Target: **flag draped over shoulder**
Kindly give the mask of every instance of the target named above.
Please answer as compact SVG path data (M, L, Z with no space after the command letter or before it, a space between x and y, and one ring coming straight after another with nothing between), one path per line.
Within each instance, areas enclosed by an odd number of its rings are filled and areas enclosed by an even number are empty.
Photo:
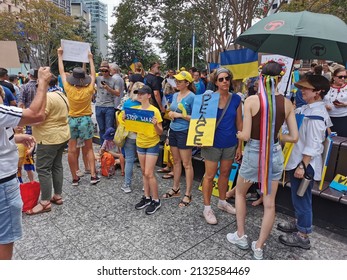
M135 58L132 63L129 67L134 73L135 71L135 63L139 61L137 60L139 59Z
M241 79L258 76L258 53L253 51L249 49L241 49L239 50L234 50L222 52L220 55L221 66L230 70L233 75L233 79Z

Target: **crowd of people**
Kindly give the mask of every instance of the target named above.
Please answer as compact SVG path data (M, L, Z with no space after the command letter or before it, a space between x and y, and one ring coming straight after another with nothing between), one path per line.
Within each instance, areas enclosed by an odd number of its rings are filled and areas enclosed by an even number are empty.
M188 130L195 98L206 92L219 95L213 147L198 147L204 160L205 172L202 184L203 204L203 216L208 224L217 224L218 220L211 206L213 181L218 170L218 181L219 197L217 208L232 215L236 214L237 230L227 235L227 240L241 249L252 248L255 259L263 259L263 248L275 222L275 200L278 184L284 170L284 161L281 145L286 142L296 143L286 168L290 175L292 198L296 219L287 223L278 224L277 228L292 235L281 235L279 241L285 245L310 249L309 235L312 231L312 193L313 181L321 178L323 144L326 132L333 131L342 136L347 136L347 129L342 125L347 115L347 70L342 66L314 68L295 82L295 93L292 99L286 98L277 88L286 70L282 64L272 61L265 63L261 68L259 77L247 86L246 96L233 90L233 74L227 68L218 68L209 75L195 68L175 70L169 69L166 76L162 79L158 62L152 62L146 75L141 62L135 63L135 72L127 79L123 79L120 67L115 63L102 62L96 72L92 54L88 53L89 65L89 76L85 64L66 73L63 61L63 49L59 47L57 51L60 84L48 67L28 71L28 81L22 85L18 84L19 76L9 78L7 69L0 68L0 90L1 96L0 115L0 138L4 148L0 153L0 163L3 168L0 173L0 233L0 259L11 259L14 241L21 239L21 210L22 206L17 175L21 169L16 143L21 144L32 154L36 148L36 168L41 190L41 197L37 205L25 213L29 216L51 211L51 204L62 205L63 171L62 160L64 149L68 148L68 158L72 186L79 186L82 176L90 173L90 183L95 186L100 180L97 170L96 158L107 152L113 152L121 163L124 182L121 188L125 193L131 193L134 162L137 157L141 168L143 184L143 195L134 208L150 215L160 209L163 200L181 196L180 178L184 167L185 179L185 191L177 207L187 207L191 204L194 173L192 162L193 147L187 145ZM249 245L245 227L247 191L255 182L260 184L264 213L259 238ZM116 147L111 139L119 126L124 126L126 108L151 111L153 116L150 129L144 133L128 131L123 147ZM164 132L167 137L167 144L171 157L171 166L158 170L162 172L173 172L173 187L160 196L155 171L160 150L161 136ZM95 155L93 146L94 126L92 119L92 102L95 102L95 112L101 147L99 153ZM230 191L228 185L230 171L234 162L241 162L236 187ZM303 178L308 175L313 179L302 196L297 193ZM235 208L226 200L231 196L235 196ZM84 164L84 171L79 166L80 148ZM303 116L301 125L297 124L295 113ZM20 133L23 125L26 133Z

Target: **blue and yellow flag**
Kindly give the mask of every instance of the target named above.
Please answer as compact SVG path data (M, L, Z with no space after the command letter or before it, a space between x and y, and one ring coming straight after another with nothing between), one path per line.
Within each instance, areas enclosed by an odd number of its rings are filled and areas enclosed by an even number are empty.
M258 53L255 52L249 49L241 49L239 50L234 50L222 52L220 55L221 66L230 70L233 75L233 79L241 79L258 76Z
M133 73L135 72L135 63L139 61L137 60L139 59L135 58L130 66L129 66Z
M153 126L152 120L154 116L154 112L149 110L136 109L130 108L125 108L125 127L127 131L131 131L137 133L147 134L152 133L154 124Z
M211 91L206 91L204 94L195 96L189 127L187 141L187 146L213 146L215 130L217 112L219 100L220 95Z

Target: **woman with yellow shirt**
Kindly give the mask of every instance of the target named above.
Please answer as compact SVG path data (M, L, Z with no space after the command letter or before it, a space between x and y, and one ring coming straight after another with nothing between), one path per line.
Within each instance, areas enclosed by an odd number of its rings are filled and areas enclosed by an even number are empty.
M158 184L154 174L154 170L159 154L159 146L160 136L163 132L161 115L158 109L154 106L150 104L150 102L152 91L149 86L144 85L133 93L138 95L137 100L142 104L131 108L152 111L154 112L154 116L152 119L153 127L146 134L140 133L137 134L136 143L138 156L140 163L143 176L144 191L144 195L139 203L134 206L138 210L142 209L146 207L145 213L149 215L154 214L161 206L161 204L158 193Z
M88 57L90 65L90 69L91 75L86 75L85 71L80 67L74 68L71 75L67 76L65 72L62 58L63 50L60 46L58 50L58 63L59 71L69 103L69 122L71 137L68 144L68 160L73 180L72 183L73 186L79 186L80 178L76 173L78 169L78 155L79 149L76 148L78 138L84 141L85 144L82 149L83 154L87 155L91 173L90 184L97 184L100 180L97 176L95 166L95 158L92 143L94 128L91 116L92 115L91 100L94 93L95 75L95 70L92 53L89 52Z

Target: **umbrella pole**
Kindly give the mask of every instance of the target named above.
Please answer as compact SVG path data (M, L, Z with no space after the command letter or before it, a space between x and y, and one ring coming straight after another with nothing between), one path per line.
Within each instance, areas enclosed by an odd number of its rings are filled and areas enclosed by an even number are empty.
M292 73L294 66L294 61L297 59L298 53L301 43L302 38L300 36L298 39L298 43L297 43L293 59L293 62L291 66L290 73L290 77L292 74ZM287 91L289 84L291 80L291 78L288 79L288 80L284 94L285 97L287 95Z

